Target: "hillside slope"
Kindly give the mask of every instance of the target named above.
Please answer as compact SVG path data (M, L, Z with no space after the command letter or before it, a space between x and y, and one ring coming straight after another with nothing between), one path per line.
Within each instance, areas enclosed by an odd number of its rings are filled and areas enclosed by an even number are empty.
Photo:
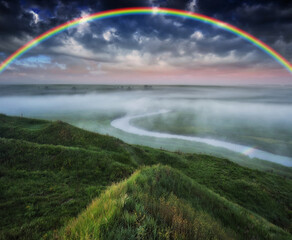
M180 174L189 179L197 186L201 186L216 195L222 197L232 205L238 206L254 215L258 215L281 228L285 231L292 232L291 221L292 183L290 179L275 174L262 172L242 167L227 160L205 155L176 153L146 147L129 145L115 138L85 131L65 123L13 117L0 115L0 194L1 204L0 211L1 239L38 239L53 236L53 231L60 228L79 213L108 186L129 177L135 170L145 166L150 166L158 164L168 165ZM220 216L216 221L220 226L225 224ZM179 195L174 195L183 201L190 201ZM276 233L285 236L285 234L277 228ZM287 175L291 174L291 169L285 168ZM212 216L214 209L206 212ZM172 191L172 188L164 191ZM225 233L229 236L229 230Z
M291 235L255 214L223 198L185 176L180 172L169 167L159 166L145 168L136 172L128 179L118 184L112 186L97 199L93 201L89 207L75 219L69 222L66 227L61 230L60 233L55 235L55 239L95 239L290 239Z

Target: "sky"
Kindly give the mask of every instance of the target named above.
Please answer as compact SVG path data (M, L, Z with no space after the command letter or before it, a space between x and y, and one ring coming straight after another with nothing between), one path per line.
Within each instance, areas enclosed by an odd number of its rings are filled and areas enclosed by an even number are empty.
M250 43L233 34L219 28L195 21L171 16L165 16L154 14L145 16L126 16L90 22L85 22L73 28L67 30L49 39L27 52L7 68L0 76L0 84L24 84L28 83L45 84L62 84L66 83L79 84L190 84L213 85L276 84L292 84L292 75L270 56ZM74 0L0 0L0 63L6 58L27 42L54 27L73 19L105 10L129 7L164 7L185 10L202 14L227 22L251 34L270 46L292 63L292 1L286 0L179 0L89 0L78 1Z

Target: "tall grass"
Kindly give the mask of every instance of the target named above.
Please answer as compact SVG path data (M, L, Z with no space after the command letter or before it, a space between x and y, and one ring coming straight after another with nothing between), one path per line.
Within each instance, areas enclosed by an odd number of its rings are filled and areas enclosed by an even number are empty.
M100 233L105 233L104 227L110 227L111 231L106 231L109 239L117 235L143 239L143 236L162 238L162 236L175 237L173 228L177 229L176 235L186 235L189 230L182 227L191 225L190 216L197 216L198 224L207 229L205 222L214 229L219 229L217 235L233 236L232 232L253 236L253 230L258 234L263 230L257 225L262 224L271 237L274 224L286 231L292 232L291 215L292 183L290 179L271 173L267 173L242 167L225 159L199 154L174 153L146 147L129 145L111 137L85 131L61 122L52 122L32 119L9 117L0 115L0 231L0 239L33 239L50 238L62 226L81 212L112 183L126 179L137 169L158 164L169 165L172 170L166 168L160 171L145 168L125 182L125 193L112 198L104 198L104 203L114 207L114 212L106 219L113 219L107 223L100 219ZM271 225L259 221L250 225L258 215L266 219ZM241 211L226 212L226 209L236 209L241 206L242 214L237 214ZM172 211L174 218L163 214L168 208ZM120 199L125 198L124 206L120 205ZM286 173L292 172L290 168L285 168ZM131 209L136 209L137 217ZM279 231L275 229L275 234L280 235ZM202 234L197 231L191 234ZM187 212L194 212L189 216Z
M156 166L149 168L144 168L134 174L127 180L112 186L103 194L98 198L81 214L55 235L55 239L175 239L290 239L291 235L257 215L229 201L210 191L206 188L196 183L191 179L176 171L168 167L160 166Z

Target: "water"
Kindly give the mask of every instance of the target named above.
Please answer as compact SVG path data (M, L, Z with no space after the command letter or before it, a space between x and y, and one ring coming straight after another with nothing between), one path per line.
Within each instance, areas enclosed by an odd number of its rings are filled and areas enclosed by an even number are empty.
M287 157L273 154L247 146L231 143L214 139L197 137L179 135L173 134L165 133L150 131L136 127L131 124L131 120L146 117L152 116L160 114L164 114L170 112L169 110L160 110L162 111L151 113L142 114L131 116L125 116L121 118L116 119L111 122L111 125L116 128L121 130L132 134L136 134L142 136L146 136L159 138L163 138L178 139L196 142L200 142L217 147L220 147L249 156L251 158L256 158L273 162L280 164L285 166L292 167L292 158Z
M261 87L248 86L244 87L170 86L155 86L146 89L142 86L131 86L130 90L125 86L71 85L14 85L6 86L0 85L0 112L9 115L64 121L87 130L111 135L119 138L126 142L175 151L180 151L201 153L223 157L244 165L264 165L270 169L275 165L254 159L255 158L263 159L291 167L292 149L292 87L283 86ZM167 108L169 112L162 110Z

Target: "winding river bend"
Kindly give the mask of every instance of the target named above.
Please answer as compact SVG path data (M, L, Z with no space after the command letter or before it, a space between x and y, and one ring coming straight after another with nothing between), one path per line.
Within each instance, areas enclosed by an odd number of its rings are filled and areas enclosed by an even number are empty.
M111 126L128 133L134 134L142 136L146 136L159 138L178 139L190 141L203 143L217 147L225 148L226 149L243 154L252 158L256 158L276 163L289 167L292 167L292 158L284 156L277 155L250 147L248 146L237 144L227 142L209 138L204 138L191 136L187 136L174 134L165 133L150 131L136 127L131 124L131 120L146 117L160 114L164 114L170 112L167 110L161 110L161 111L150 113L142 114L131 116L125 116L121 118L116 119L111 122Z

